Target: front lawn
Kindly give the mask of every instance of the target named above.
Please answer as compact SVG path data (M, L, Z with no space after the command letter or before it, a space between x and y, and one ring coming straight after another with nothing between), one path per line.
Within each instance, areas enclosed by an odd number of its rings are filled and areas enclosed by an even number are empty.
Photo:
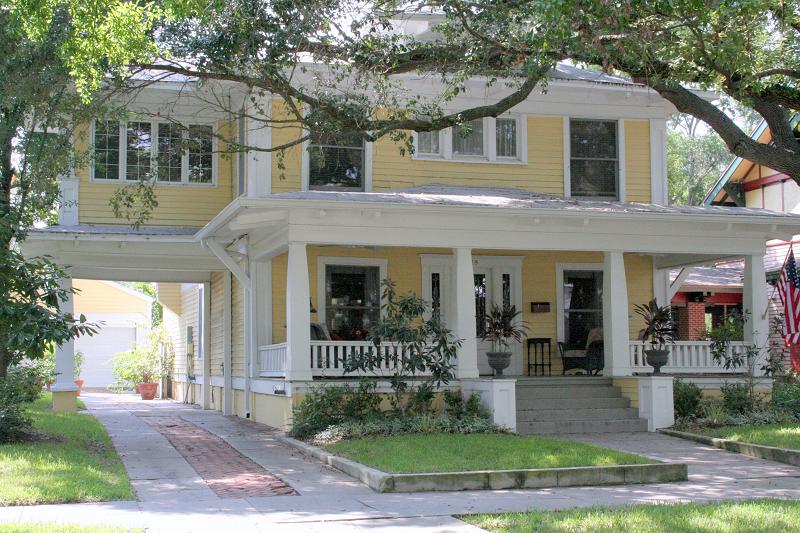
M791 449L800 450L800 423L790 423L788 424L754 425L734 426L726 426L718 428L703 429L702 434L713 437L723 438L741 442Z
M51 397L46 393L29 408L38 437L27 442L0 445L0 505L18 505L48 503L81 502L134 499L134 495L124 468L105 429L96 418L85 413L56 413L51 410Z
M342 441L325 446L330 452L389 473L420 473L488 470L525 469L655 463L653 459L584 443L538 436L521 436L506 434L413 434L382 437L370 437Z
M704 532L747 533L755 531L768 533L795 532L800 522L800 501L762 500L737 503L728 502L707 504L643 505L627 507L598 507L565 511L538 511L492 515L461 516L461 519L491 532L499 533L556 532L636 532Z

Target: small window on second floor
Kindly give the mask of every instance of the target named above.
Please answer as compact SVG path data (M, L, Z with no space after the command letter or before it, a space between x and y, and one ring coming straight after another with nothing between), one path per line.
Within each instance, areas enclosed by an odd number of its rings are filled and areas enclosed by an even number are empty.
M431 156L441 156L440 131L432 131L430 132L419 132L417 135L417 140L416 153L420 155Z
M517 158L517 120L514 118L496 118L496 154L498 158Z
M95 179L112 180L119 179L120 149L120 123L116 121L102 121L98 120L95 125L94 136L94 173Z
M570 124L570 196L618 198L618 175L619 169L617 139L617 121L579 119L571 119Z
M150 178L152 153L153 152L152 145L151 122L128 122L126 130L126 180L135 181Z
M188 182L195 183L208 184L212 183L213 155L213 127L206 125L191 125L188 129Z
M323 137L314 135L309 148L309 190L364 191L365 148L362 140L358 137L338 138Z

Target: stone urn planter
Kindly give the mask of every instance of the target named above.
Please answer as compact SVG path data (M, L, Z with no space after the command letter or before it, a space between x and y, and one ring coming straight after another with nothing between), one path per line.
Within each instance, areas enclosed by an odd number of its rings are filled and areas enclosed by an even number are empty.
M646 363L654 368L653 375L660 375L661 372L661 368L667 364L668 360L669 351L665 349L645 349L644 353L646 357Z
M503 370L509 367L512 354L511 352L487 352L488 365L494 370L496 376L503 376Z
M140 396L142 400L153 400L155 397L157 391L158 385L157 383L143 383L138 385Z

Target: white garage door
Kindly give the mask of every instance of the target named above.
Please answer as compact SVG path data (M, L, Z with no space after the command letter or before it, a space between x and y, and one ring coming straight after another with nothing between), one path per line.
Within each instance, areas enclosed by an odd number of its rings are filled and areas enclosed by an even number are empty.
M75 343L75 349L84 353L84 361L81 376L85 381L84 387L106 387L114 382L112 362L117 353L129 350L135 342L136 334L136 327L102 327L98 334L91 337L87 336L79 337Z

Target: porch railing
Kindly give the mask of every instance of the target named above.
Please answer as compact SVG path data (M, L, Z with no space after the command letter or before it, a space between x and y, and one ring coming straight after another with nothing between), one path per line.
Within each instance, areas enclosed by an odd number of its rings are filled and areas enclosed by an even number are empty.
M669 352L668 363L661 370L668 373L727 374L740 374L745 372L744 368L732 368L727 370L721 365L715 362L711 354L711 341L676 341L675 344L666 345ZM633 372L652 372L652 367L646 364L644 351L646 347L639 341L631 340L629 344L630 365ZM746 346L744 342L732 342L728 349L733 353L744 353Z
M263 377L280 377L284 376L285 372L287 353L287 342L263 346L260 346L258 350L258 374Z
M363 375L376 376L388 376L394 373L401 355L399 346L395 343L385 343L376 348L372 342L366 341L311 341L309 354L312 374L315 377L342 377L346 375L355 377ZM258 365L259 375L263 377L277 377L284 376L287 360L287 343L282 343L258 347ZM354 372L346 374L344 371L347 361L357 355L372 354L378 360L379 368L368 373Z

